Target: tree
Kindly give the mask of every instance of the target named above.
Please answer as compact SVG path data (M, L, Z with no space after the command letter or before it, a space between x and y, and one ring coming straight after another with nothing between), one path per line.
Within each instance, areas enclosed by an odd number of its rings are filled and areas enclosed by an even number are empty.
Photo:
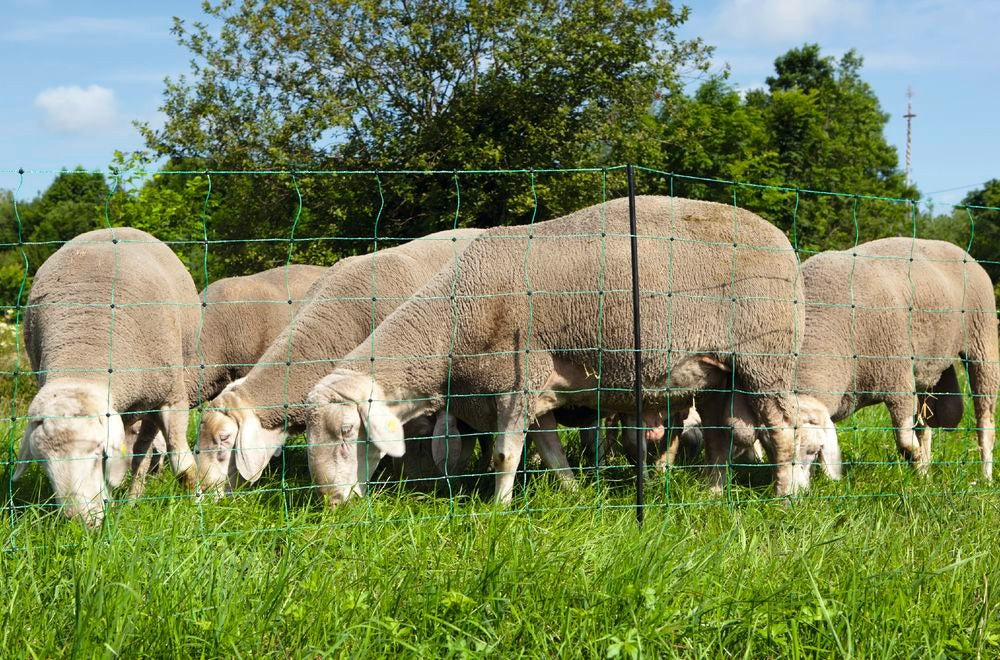
M995 284L1000 284L1000 179L991 179L980 188L969 192L952 214L953 225L960 227L971 241L970 254L982 264Z
M18 203L15 216L13 195L9 193L0 194L2 232L0 238L0 294L5 305L14 305L25 274L25 257L27 261L28 285L36 269L65 241L83 232L103 226L105 222L104 209L111 192L102 174L85 171L79 167L74 170L64 170L58 174L48 188L32 201ZM19 235L24 244L18 245Z
M851 50L838 61L822 54L817 45L804 45L775 59L775 75L766 79L767 88L751 90L742 95L721 80L709 80L691 97L676 93L666 99L660 113L664 157L668 170L711 178L808 190L849 193L845 198L743 186L738 187L680 180L683 190L732 204L735 193L738 203L758 211L794 236L799 246L808 251L846 246L861 241L909 229L913 208L907 203L857 199L853 195L915 200L918 192L905 184L895 148L886 141L883 130L888 119L870 86L861 79L862 58Z
M168 118L162 130L142 126L149 150L182 168L191 162L216 169L440 170L580 167L657 160L656 127L648 115L660 90L677 86L678 70L704 68L708 50L699 40L683 41L674 32L689 14L664 0L401 0L383 1L227 0L204 8L223 25L217 37L206 26L175 21L175 35L194 57L190 74L168 82L162 108ZM213 228L226 240L277 234L288 231L302 192L305 202L297 230L301 236L370 237L376 216L381 236L413 236L451 225L461 196L460 224L482 226L516 223L553 215L601 198L600 176L536 177L533 192L529 175L462 177L457 194L453 176L413 177L302 174L298 176L222 177L213 188L225 201L213 216ZM278 253L254 245L250 260L263 266ZM367 249L369 241L337 244L341 253Z

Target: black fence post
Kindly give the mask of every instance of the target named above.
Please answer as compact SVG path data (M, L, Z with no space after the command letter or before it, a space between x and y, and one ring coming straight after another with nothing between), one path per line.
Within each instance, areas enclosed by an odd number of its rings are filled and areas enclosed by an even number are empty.
M632 282L633 331L634 343L634 361L635 428L637 443L637 456L635 465L636 479L636 517L638 525L642 527L644 516L644 482L646 451L646 438L643 420L641 330L640 315L640 295L635 188L634 167L629 163L626 167L628 189Z

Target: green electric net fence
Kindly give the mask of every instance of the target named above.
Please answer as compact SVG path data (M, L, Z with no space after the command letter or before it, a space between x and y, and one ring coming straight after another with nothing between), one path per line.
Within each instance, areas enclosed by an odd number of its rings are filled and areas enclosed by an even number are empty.
M0 245L17 285L3 304L3 436L6 442L4 550L61 542L67 512L109 534L121 533L142 508L158 508L171 533L200 537L420 518L502 515L552 509L628 509L663 514L678 506L742 506L793 497L797 500L991 494L992 440L1000 367L992 276L1000 264L975 250L978 218L1000 209L956 205L947 233L909 200L705 179L636 166L610 168L476 171L171 171L110 174L106 198L68 227L105 232L67 244L75 236L41 237L17 203L27 182L56 172L0 169L0 187L10 188L15 240ZM125 180L161 180L196 201L170 217L122 190ZM233 182L288 202L243 223L225 209ZM98 393L99 402L69 406L35 394L63 383ZM192 278L161 274L148 255L158 240L170 246ZM132 285L148 270L163 283L143 298ZM323 195L334 189L354 194L351 208ZM160 359L175 336L178 362ZM59 258L62 268L38 273L42 261ZM405 453L392 440L405 434Z

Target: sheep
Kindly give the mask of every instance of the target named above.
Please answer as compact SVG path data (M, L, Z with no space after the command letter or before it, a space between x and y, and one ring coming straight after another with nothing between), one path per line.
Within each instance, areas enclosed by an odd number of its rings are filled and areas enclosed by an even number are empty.
M320 266L304 265L288 265L245 276L224 278L213 282L202 291L200 296L205 306L198 346L201 363L205 365L199 384L201 400L210 400L218 396L226 385L247 374L275 338L284 330L306 298L310 288L328 269Z
M240 477L250 482L257 480L275 450L283 446L286 434L304 431L306 411L303 405L312 385L329 371L329 364L358 344L383 319L474 239L482 230L458 229L436 233L398 246L340 260L323 274L306 295L309 300L248 372L245 381L214 398L203 416L196 448L200 490L219 493Z
M797 378L798 408L828 415L825 432L860 408L879 403L886 404L895 430L896 448L925 475L931 460L930 427L956 427L962 415L962 402L953 360L961 358L968 372L984 478L992 479L992 454L995 436L994 411L1000 379L998 359L997 318L993 285L986 271L963 249L944 241L909 238L886 238L859 245L853 249L820 253L803 262L801 269L807 302L805 330ZM822 445L823 429L804 425L802 447ZM816 459L816 454L803 456L802 465Z
M228 384L245 375L274 339L287 325L304 300L310 287L327 269L321 266L301 265L287 265L248 275L219 279L208 285L199 295L202 302L202 313L197 335L198 372L193 372L197 396L188 404L195 405L218 396ZM143 491L145 476L155 465L155 453L166 444L158 432L151 448L137 441L139 428L127 434L126 444L133 459L133 478L129 493L130 498L139 497Z
M186 439L189 391L184 365L193 364L199 300L192 278L171 249L146 232L130 228L110 228L84 233L67 242L39 267L25 307L24 338L26 349L40 388L31 403L14 479L20 476L31 461L43 461L62 511L69 517L79 517L88 526L100 525L110 490L121 483L128 465L124 418L151 420L164 434L175 474L186 485L194 476L194 460Z
M371 473L362 470L382 456L404 454L402 423L442 407L445 398L460 420L469 395L491 399L496 411L494 430L495 499L508 504L527 426L533 421L549 421L547 413L565 405L585 406L611 412L632 410L633 342L628 199L617 199L527 227L494 228L481 235L458 259L384 320L372 334L338 362L310 393L307 432L310 468L328 504L335 505L360 492ZM728 378L715 364L731 361L742 388L766 394L754 399L754 410L771 429L770 449L778 495L793 493L792 371L802 323L801 294L797 257L782 232L758 216L733 206L669 197L636 197L644 347L643 375L645 404L657 410L702 388L726 386Z

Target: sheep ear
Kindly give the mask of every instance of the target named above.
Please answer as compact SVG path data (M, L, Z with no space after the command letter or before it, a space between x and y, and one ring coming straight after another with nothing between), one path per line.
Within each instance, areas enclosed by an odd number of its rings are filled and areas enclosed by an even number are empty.
M837 435L836 429L831 423L825 430L823 443L819 455L820 464L827 477L833 480L840 480L842 476L842 460Z
M235 415L238 427L234 445L237 470L241 477L248 482L252 483L259 479L275 451L274 434L263 430L256 415L249 411L240 411L241 414Z
M375 400L368 404L367 410L360 406L361 416L366 425L366 429L369 440L380 450L393 457L402 457L405 451L404 434L401 422L388 408L383 402Z
M26 427L19 449L17 464L12 479L13 481L17 481L22 475L29 465L33 457L31 437L35 429L40 425L40 421L29 421Z
M131 460L130 453L135 443L125 443L125 428L120 415L115 414L110 417L103 418L107 436L105 448L106 460L106 480L112 488L118 487L123 482Z

